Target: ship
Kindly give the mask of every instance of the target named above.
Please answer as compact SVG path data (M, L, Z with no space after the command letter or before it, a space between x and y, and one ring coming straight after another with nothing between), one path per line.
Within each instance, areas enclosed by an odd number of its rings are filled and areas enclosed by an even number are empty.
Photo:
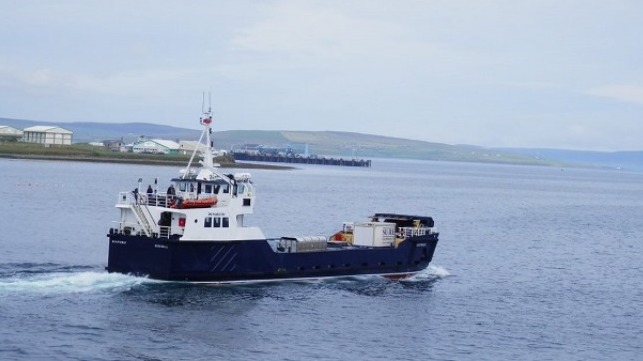
M361 221L343 222L334 234L321 236L291 235L267 238L259 227L246 224L248 216L254 214L257 192L250 173L226 173L214 160L211 139L213 112L209 109L200 116L199 123L204 127L198 143L185 168L179 171L177 177L171 179L166 192L160 192L155 178L155 190L150 186L144 192L141 177L134 191L119 192L116 206L121 216L108 231L109 244L106 271L169 281L222 284L315 279L369 275L376 275L394 279L404 279L426 269L433 257L439 237L432 217L393 213L376 213Z

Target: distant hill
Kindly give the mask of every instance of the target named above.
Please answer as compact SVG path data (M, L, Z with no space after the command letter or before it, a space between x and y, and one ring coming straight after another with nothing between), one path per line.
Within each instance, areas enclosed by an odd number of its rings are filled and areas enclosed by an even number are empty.
M307 144L309 152L313 154L343 158L391 158L518 164L557 166L569 166L580 165L643 170L643 152L599 152L517 148L489 148L467 145L453 145L350 132L322 131L284 131L234 130L228 131L213 132L212 136L217 148L226 149L245 144L258 144L275 147L291 146L302 153ZM7 125L20 129L36 125L56 125L74 131L74 143L121 139L127 142L132 142L141 136L174 140L197 140L201 134L200 130L189 129L146 123L97 123L89 122L57 123L38 121L0 118L0 125Z
M202 131L147 123L104 123L84 122L62 123L4 118L0 118L0 125L7 125L18 129L22 129L33 126L40 125L53 125L74 131L73 142L78 143L119 139L123 138L127 143L137 139L142 135L151 138L160 138L174 140L178 139L187 140L192 140L197 139Z
M595 167L643 171L643 151L628 151L608 152L586 151L567 150L539 148L497 148L498 151L506 152L541 159L550 159L572 164L580 164Z

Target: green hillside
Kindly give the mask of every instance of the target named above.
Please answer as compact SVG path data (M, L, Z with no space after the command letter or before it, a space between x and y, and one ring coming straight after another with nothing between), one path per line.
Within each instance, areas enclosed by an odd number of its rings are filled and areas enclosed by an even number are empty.
M520 164L560 165L556 162L524 154L517 154L509 151L495 150L474 146L452 145L358 133L329 131L287 131L233 130L227 131L213 132L212 136L217 149L228 149L245 144L259 144L264 146L277 147L291 146L302 153L307 143L311 154L344 158L368 159L373 158L394 158L451 161L484 162ZM174 140L197 140L201 132L195 129L180 128L148 123L94 123L90 122L56 123L40 121L0 118L0 125L6 125L21 129L36 125L61 126L74 132L73 141L77 143L85 143L95 141L122 139L126 142L131 142L141 136Z
M411 159L500 163L554 165L554 162L544 160L529 156L512 154L508 152L494 151L487 149L473 146L451 145L357 133L325 131L230 131L228 132L215 132L213 136L216 146L223 148L229 148L236 145L249 144L260 144L264 146L282 147L286 145L300 145L309 144L310 153L319 155L348 158L354 157L359 159L366 158L392 158Z

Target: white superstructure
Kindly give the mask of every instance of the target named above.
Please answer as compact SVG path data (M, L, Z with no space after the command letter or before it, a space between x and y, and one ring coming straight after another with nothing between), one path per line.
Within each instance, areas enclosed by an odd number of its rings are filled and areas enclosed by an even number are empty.
M257 227L247 227L244 223L244 216L254 212L255 192L250 173L224 174L213 161L213 146L210 136L211 132L212 114L209 110L202 115L200 122L204 127L199 143L205 138L205 146L195 148L187 168L181 170L179 177L172 179L166 192L158 192L151 185L143 189L142 179L139 179L138 185L132 192L120 192L116 207L120 209L121 216L118 222L118 230L126 234L163 238L181 241L219 241L265 239L263 232ZM197 153L201 155L200 166L192 168L192 164Z

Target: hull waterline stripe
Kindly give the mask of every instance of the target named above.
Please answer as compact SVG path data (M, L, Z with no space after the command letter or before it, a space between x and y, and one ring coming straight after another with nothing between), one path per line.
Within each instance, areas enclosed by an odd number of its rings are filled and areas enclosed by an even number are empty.
M347 278L376 277L400 277L398 279L408 278L422 271L417 271L415 272L391 273L356 274L348 275L313 277L276 278L270 279L235 280L233 281L183 281L161 280L157 280L160 282L177 283L210 285L245 284L272 283L282 282L305 281L323 280Z

